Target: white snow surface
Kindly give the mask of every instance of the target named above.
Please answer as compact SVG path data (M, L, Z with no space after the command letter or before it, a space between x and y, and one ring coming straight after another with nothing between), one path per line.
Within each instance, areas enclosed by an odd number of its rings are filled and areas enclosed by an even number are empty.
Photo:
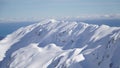
M0 41L0 68L120 68L120 27L110 27L106 25L102 25L100 26L96 25L88 24L82 22L58 21L54 19L49 19L24 27L21 28L9 35L7 37Z

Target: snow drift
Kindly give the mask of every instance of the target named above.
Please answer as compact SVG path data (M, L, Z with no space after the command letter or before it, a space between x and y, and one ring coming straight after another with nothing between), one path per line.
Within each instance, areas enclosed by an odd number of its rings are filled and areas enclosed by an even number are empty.
M40 23L36 23L28 26L27 27L23 27L21 28L9 35L7 37L0 41L0 68L120 68L120 53L119 55L120 49L120 27L110 27L106 25L101 25L101 26L83 23L81 22L59 21L53 19L50 19L42 21Z

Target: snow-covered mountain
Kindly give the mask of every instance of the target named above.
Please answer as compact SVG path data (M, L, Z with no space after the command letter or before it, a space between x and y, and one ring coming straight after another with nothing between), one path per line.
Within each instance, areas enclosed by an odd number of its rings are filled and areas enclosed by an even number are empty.
M53 19L50 19L42 21L40 23L36 23L28 26L27 27L23 27L21 28L9 35L7 37L0 41L0 68L120 68L120 27L110 27L106 25L101 25L101 26L83 23L81 22L59 21Z

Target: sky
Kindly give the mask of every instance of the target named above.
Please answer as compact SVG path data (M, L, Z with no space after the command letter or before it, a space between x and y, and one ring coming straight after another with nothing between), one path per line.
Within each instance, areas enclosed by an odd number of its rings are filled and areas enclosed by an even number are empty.
M40 17L54 17L54 16L56 17L73 16L90 15L94 15L99 14L99 15L110 14L120 14L120 0L0 0L0 18L23 18Z

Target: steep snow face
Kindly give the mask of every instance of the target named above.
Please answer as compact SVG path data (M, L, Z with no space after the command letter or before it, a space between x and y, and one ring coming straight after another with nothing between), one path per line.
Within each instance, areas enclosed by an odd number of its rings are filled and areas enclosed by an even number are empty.
M53 19L49 19L42 21L39 23L34 24L26 27L23 27L21 28L9 35L4 39L0 41L0 68L120 68L120 58L119 60L120 54L119 56L120 49L119 51L120 45L120 27L111 27L104 25L99 26L80 22L59 21Z

